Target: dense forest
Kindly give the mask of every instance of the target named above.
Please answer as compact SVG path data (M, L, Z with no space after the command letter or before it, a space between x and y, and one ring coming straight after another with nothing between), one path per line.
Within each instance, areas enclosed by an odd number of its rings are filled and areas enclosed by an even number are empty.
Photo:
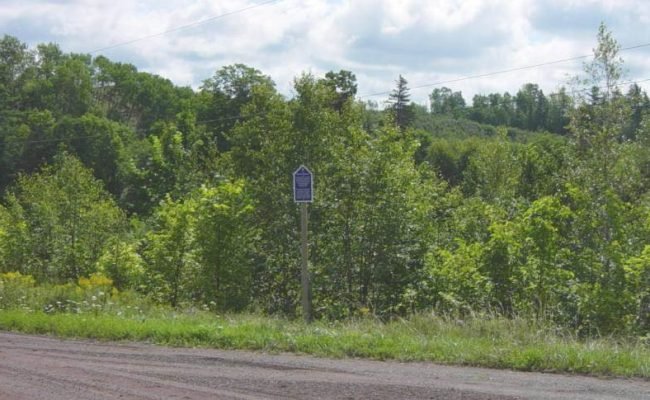
M410 102L408 81L400 75L384 109L357 96L356 76L350 71L328 72L323 78L306 73L295 78L292 98L279 93L270 77L241 63L220 68L197 90L176 86L168 80L101 56L65 53L54 43L30 48L15 37L4 36L0 41L0 272L20 272L42 283L63 284L99 273L111 279L119 290L133 291L170 305L205 304L215 311L247 310L292 316L300 313L299 209L292 199L291 174L302 163L314 171L316 198L310 209L310 270L312 275L314 312L317 318L338 319L372 313L383 318L423 311L456 315L487 313L548 320L586 335L617 332L644 335L650 330L650 99L638 85L624 83L618 43L601 24L593 57L568 88L546 96L537 84L527 83L516 93L477 94L468 105L460 92L435 87L427 107Z

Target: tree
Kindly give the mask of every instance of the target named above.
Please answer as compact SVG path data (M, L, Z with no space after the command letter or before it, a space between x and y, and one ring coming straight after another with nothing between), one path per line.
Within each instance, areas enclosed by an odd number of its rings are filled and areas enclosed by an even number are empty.
M572 214L570 209L564 205L555 197L545 196L533 202L528 209L523 212L515 222L515 238L518 242L515 248L518 253L515 257L520 263L514 283L518 288L519 296L518 308L523 311L533 311L537 318L542 319L548 316L553 317L562 306L562 300L566 300L571 291L567 283L575 279L575 275L570 269L568 262L570 252L566 238L569 233L569 226Z
M25 83L29 78L29 71L33 68L34 62L34 56L27 48L26 44L22 43L16 38L5 34L0 41L0 107L3 109L23 109L22 98L22 93Z
M527 83L517 93L515 97L516 112L515 125L521 128L533 131L541 129L546 121L548 109L548 102L542 90L535 84Z
M622 67L623 61L619 54L620 46L606 26L602 21L598 28L597 41L598 45L593 50L594 60L584 65L584 69L588 76L587 81L593 85L599 87L604 96L603 100L608 101L618 92L617 85L623 73Z
M53 165L44 167L40 172L31 176L21 176L18 181L14 190L7 196L8 210L19 225L24 226L25 243L20 244L20 251L26 252L16 258L23 260L23 265L12 265L13 269L29 274L46 281L74 281L78 278L96 272L98 258L102 253L105 245L111 237L123 235L126 227L125 215L105 191L100 182L94 179L91 172L72 156L64 154L57 157Z
M520 147L508 140L506 128L498 128L498 136L495 140L485 141L481 147L475 151L464 173L463 190L469 195L478 195L491 202L508 202L513 199L517 189L517 184L521 177L521 165L519 161L521 151Z
M622 61L618 55L619 45L607 30L605 25L601 23L598 33L598 45L594 50L594 59L584 67L586 75L583 79L578 78L573 79L590 89L597 88L601 94L596 102L580 95L576 100L577 104L572 113L569 128L581 161L593 171L580 179L592 181L592 187L596 188L602 194L611 189L612 185L615 181L612 176L622 153L622 141L632 113L630 104L616 87L622 73ZM584 168L575 170L579 172L588 170Z
M479 94L475 94L472 100L472 105L468 114L469 118L475 121L482 123L489 123L490 117L489 100L487 96Z
M435 306L436 310L447 314L463 316L476 310L489 307L493 285L490 279L482 272L480 263L483 257L483 244L477 242L468 244L458 238L454 249L441 248L436 251L428 253L425 260L428 274L423 295L428 297L428 301Z
M152 132L147 141L147 152L142 155L139 177L146 192L145 198L141 200L141 207L145 210L156 205L170 194L174 199L184 195L193 188L186 184L192 178L189 169L189 150L185 145L185 134L178 130L174 123L158 123L153 127Z
M598 32L598 44L594 51L594 59L583 67L587 76L583 79L574 79L588 88L597 88L601 94L596 102L588 100L583 96L577 97L577 105L571 115L569 127L582 160L592 164L598 174L587 179L596 178L601 193L612 184L611 175L621 153L620 143L631 115L630 103L626 101L624 97L617 88L618 82L622 73L622 61L618 55L619 45L602 22Z
M195 230L195 203L190 198L186 201L174 201L168 196L155 211L152 220L152 228L146 235L144 255L148 263L149 287L159 299L169 303L173 307L177 307L182 300L190 300L192 284L197 276L196 272L197 268L194 257L193 243Z
M515 99L507 92L502 94L498 93L493 93L486 95L477 94L473 98L472 105L467 112L468 118L478 122L495 125L515 126L519 126L516 122L516 114Z
M586 77L573 79L582 89L576 99L577 105L572 114L569 129L576 140L579 148L584 151L593 150L599 155L603 164L600 168L605 172L609 170L615 156L615 145L620 138L631 113L629 106L618 88L618 84L623 72L623 61L618 54L620 46L607 29L604 23L600 23L597 36L598 44L593 50L594 57L592 61L583 65ZM588 90L590 95L584 95Z
M332 105L334 109L340 112L344 104L349 100L354 98L357 92L357 84L356 77L352 72L345 70L341 70L338 72L329 71L325 76L324 83L335 92L337 96Z
M73 55L65 58L61 65L56 68L55 74L52 79L52 83L54 95L54 103L50 106L64 115L80 116L86 113L91 107L92 93L92 83L90 69L90 56Z
M550 94L548 97L548 111L544 125L545 129L558 134L565 135L569 133L567 128L570 122L570 115L573 109L573 99L567 94L566 90L563 86L558 92Z
M0 122L0 143L2 143L2 151L0 161L2 165L2 183L4 187L17 178L18 173L32 173L51 160L56 153L57 143L51 140L56 119L48 109L43 111L26 111Z
M635 306L632 309L634 319L637 330L642 334L645 332L650 332L650 246L646 245L639 256L630 257L626 262L626 267L625 269L628 285L627 289L623 295L632 301L628 301Z
M261 86L272 89L275 85L271 78L263 74L257 69L241 64L236 64L223 67L215 72L213 77L204 81L200 91L204 96L205 101L198 115L199 119L206 121L207 125L216 138L218 149L223 152L231 148L226 135L240 118L242 107L251 100L254 88Z
M255 204L254 219L261 231L258 245L252 285L257 303L264 311L290 314L296 313L299 269L299 255L295 246L297 238L297 218L294 214L295 208L288 190L291 186L291 172L301 163L309 163L310 169L315 170L310 149L302 146L313 138L320 138L311 142L316 146L325 147L327 136L320 137L324 126L317 126L319 130L306 133L303 139L294 130L292 105L288 103L272 87L260 85L251 88L251 99L242 109L242 121L234 126L227 138L232 147L223 160L232 177L246 180ZM332 108L322 108L321 113L333 112Z
M396 82L397 86L391 93L388 101L390 105L391 114L394 120L395 124L401 131L405 130L412 120L413 114L410 104L410 97L408 85L408 81L400 75Z
M107 190L118 198L122 196L131 174L135 173L132 167L134 160L130 150L135 147L137 141L134 132L129 128L121 124L90 114L78 118L67 116L60 119L53 131L54 137L63 141L58 147L65 147L89 168L93 171L96 178L101 179Z
M626 95L626 100L629 105L631 114L628 122L624 128L622 135L621 140L626 141L631 141L639 139L642 128L643 120L650 115L650 100L646 92L642 90L642 88L636 84L632 84L629 89Z
M250 218L253 214L254 209L250 195L245 189L243 180L236 182L225 182L213 187L204 186L198 189L195 200L196 207L195 216L196 223L193 247L196 251L200 277L195 283L200 290L200 297L206 302L213 302L218 310L242 310L251 303L251 287L254 267L253 244L257 235L257 230Z
M634 186L626 185L637 164L627 155L635 151L636 144L624 141L625 129L629 124L631 113L630 104L617 87L622 74L622 61L618 55L620 47L605 26L601 24L598 31L598 41L593 60L585 65L585 78L575 80L586 88L594 96L579 96L576 100L577 104L571 115L570 130L574 143L576 157L570 170L570 205L575 216L573 230L579 230L570 236L575 240L571 248L580 250L572 252L576 259L573 263L580 266L579 274L581 282L576 289L580 323L586 331L592 332L596 329L607 331L615 330L624 324L621 320L623 313L618 312L630 306L622 295L628 285L625 269L625 254L640 254L644 234L635 232L633 195L625 189Z
M453 92L447 87L435 88L430 95L430 105L431 113L435 114L450 115L456 118L464 117L465 111L465 107L466 105L461 92Z
M145 136L151 126L156 123L173 121L179 113L187 111L194 100L195 94L190 87L175 87L170 80L148 73L138 72L137 68L130 64L115 63L102 56L93 59L93 86L94 112L130 127L136 131L141 138Z

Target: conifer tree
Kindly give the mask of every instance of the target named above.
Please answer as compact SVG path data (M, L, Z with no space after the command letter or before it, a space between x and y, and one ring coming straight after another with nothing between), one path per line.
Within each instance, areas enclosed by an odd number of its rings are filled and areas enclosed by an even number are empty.
M398 80L396 81L397 87L393 90L389 96L390 109L396 125L402 132L410 124L413 118L413 111L410 102L410 95L407 80L400 74Z

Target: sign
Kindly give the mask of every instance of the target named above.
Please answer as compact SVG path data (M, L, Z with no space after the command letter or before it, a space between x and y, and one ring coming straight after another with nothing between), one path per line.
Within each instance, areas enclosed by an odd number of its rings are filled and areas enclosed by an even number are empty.
M312 322L313 317L311 303L311 286L308 268L308 254L309 250L308 243L308 203L313 201L313 175L309 169L302 164L293 174L293 186L294 202L301 203L300 207L301 213L301 248L302 258L301 265L301 282L302 290L301 301L304 318L307 323Z
M293 173L293 186L294 202L298 203L302 203L313 202L313 174L308 168L302 165Z

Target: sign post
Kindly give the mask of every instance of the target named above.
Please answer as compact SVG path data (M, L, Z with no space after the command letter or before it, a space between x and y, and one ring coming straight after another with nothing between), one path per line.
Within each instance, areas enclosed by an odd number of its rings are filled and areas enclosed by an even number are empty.
M301 204L301 253L302 257L301 266L301 279L302 293L301 300L304 318L307 323L311 322L313 318L312 313L310 280L308 268L308 213L307 204L313 201L313 175L309 169L302 164L293 174L293 188L294 202Z

